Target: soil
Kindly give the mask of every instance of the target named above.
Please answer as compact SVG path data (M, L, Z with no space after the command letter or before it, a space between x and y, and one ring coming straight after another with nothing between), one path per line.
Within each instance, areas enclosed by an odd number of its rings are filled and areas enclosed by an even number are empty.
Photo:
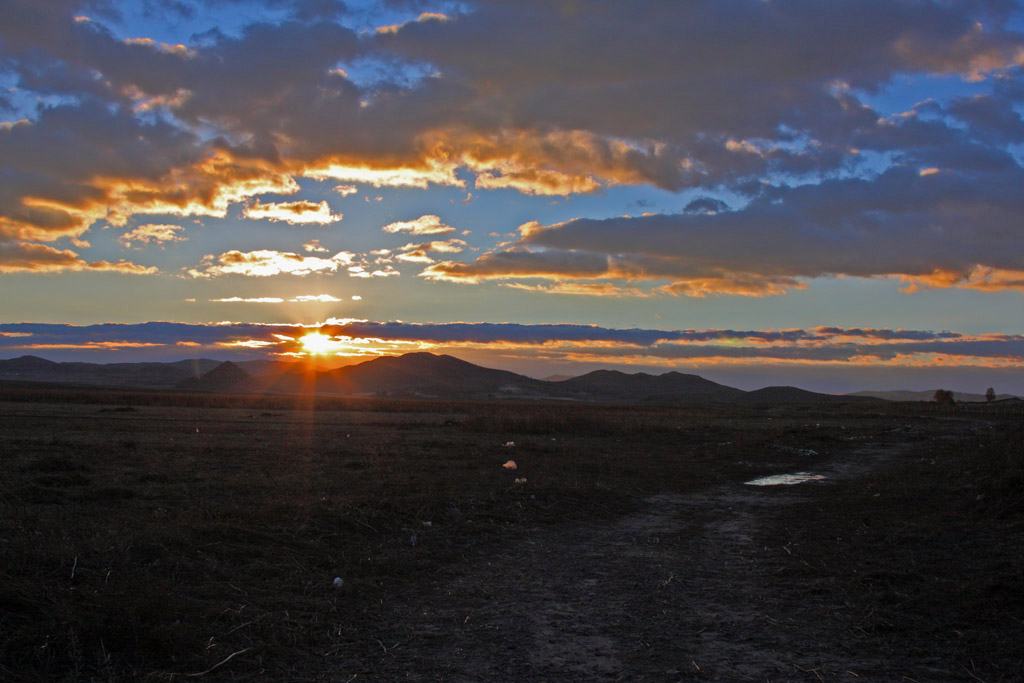
M809 573L789 571L796 562L809 568L816 555L843 555L843 537L817 537L811 553L784 535L788 527L814 525L813 513L842 515L843 510L822 510L841 483L855 484L896 463L911 450L907 443L875 443L817 463L813 471L824 479L793 486L757 487L736 480L687 493L665 493L647 496L638 510L614 520L536 529L493 550L467 559L454 576L424 582L397 602L374 637L381 649L371 668L381 675L409 680L546 680L550 681L693 680L750 681L829 680L924 681L1018 680L1023 674L1020 643L1002 653L1005 660L980 672L978 662L946 649L941 639L921 642L924 633L910 633L905 647L863 629L864 615L872 610L830 566ZM1008 561L1016 564L1012 601L994 608L1011 607L996 627L1010 642L1022 632L1021 543L1005 548ZM989 423L956 426L968 433L992 428ZM887 547L878 560L886 563L900 549ZM348 662L354 676L367 662ZM941 569L956 574L955 562ZM942 594L927 597L942 602Z
M424 580L419 590L405 597L385 622L401 626L379 631L382 671L411 680L789 680L817 678L822 671L885 681L886 662L877 655L849 650L840 634L841 614L822 614L821 604L779 587L780 556L787 548L761 546L759 529L807 498L810 486L826 491L836 479L858 477L893 457L903 446L855 450L839 460L814 468L828 481L775 490L732 482L692 493L648 495L639 510L612 521L536 529L492 552L468 559L455 576L439 581ZM901 666L915 670L924 664L904 659Z

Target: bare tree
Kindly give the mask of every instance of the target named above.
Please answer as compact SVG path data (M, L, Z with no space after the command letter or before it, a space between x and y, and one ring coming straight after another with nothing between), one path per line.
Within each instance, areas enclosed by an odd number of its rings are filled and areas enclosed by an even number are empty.
M996 394L994 388L989 387L985 394L987 402L991 403L996 400Z
M955 405L955 401L953 397L953 392L949 390L939 389L934 393L934 401L941 405Z

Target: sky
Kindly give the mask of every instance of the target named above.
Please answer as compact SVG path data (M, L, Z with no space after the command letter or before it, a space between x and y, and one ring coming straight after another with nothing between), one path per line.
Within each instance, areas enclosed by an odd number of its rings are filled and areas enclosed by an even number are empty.
M441 353L537 377L612 368L631 372L690 372L746 390L783 383L833 393L875 389L937 389L1024 394L1024 9L1010 0L480 0L421 2L417 0L7 0L0 4L0 359L30 354L61 361L117 362L195 358L309 360L336 365L413 351Z

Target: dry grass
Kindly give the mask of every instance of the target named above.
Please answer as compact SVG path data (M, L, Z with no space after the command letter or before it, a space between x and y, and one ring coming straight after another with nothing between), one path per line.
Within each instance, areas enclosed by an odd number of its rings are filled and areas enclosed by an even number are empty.
M1017 681L1024 677L1024 430L1019 422L993 425L973 433L925 441L908 451L903 464L862 480L840 483L795 511L795 515L763 533L766 542L787 538L788 556L778 572L779 581L817 587L820 604L837 606L846 616L843 638L851 648L868 650L890 664L874 674L888 680L921 675L901 667L909 657L934 662L934 676L964 680Z
M455 572L463 555L536 527L622 515L648 492L689 490L749 475L766 466L814 462L794 450L814 449L822 459L907 420L861 408L710 410L554 405L238 397L0 386L0 679L15 681L181 680L186 673L221 679L263 675L293 680L328 680L338 661L388 645L366 642L367 625L376 623L392 596L414 590L419 577ZM954 458L940 481L956 492L968 486L956 505L972 520L997 519L1020 524L1020 452L990 440L977 442L978 467L962 482ZM906 474L871 483L875 492L922 510L929 493ZM970 589L987 595L1004 582L1018 591L1020 586L1019 565L1003 565ZM922 532L935 531L940 520L924 516ZM520 465L515 473L500 467L510 457ZM884 613L867 631L892 622ZM865 542L885 544L895 539L867 536ZM336 575L346 582L340 590L331 584ZM919 437L907 431L897 438L912 441Z

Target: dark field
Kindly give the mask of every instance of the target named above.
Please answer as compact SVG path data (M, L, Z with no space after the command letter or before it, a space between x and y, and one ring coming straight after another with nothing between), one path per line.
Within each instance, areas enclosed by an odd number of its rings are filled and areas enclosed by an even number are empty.
M957 410L924 404L684 408L230 397L3 385L0 393L0 679L12 681L215 680L335 681L388 680L723 680L1024 681L1024 435L1021 414L983 406ZM782 488L745 486L754 477L797 471L825 474L825 480Z

